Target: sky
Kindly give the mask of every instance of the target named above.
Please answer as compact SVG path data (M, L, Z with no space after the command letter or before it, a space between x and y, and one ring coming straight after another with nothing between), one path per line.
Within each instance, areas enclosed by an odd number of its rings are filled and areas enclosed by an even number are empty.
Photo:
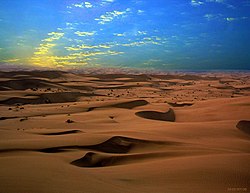
M10 66L34 68L38 67L54 69L77 69L87 67L93 68L97 67L106 68L131 68L165 70L250 70L250 0L128 0L89 0L85 1L79 0L0 0L0 66Z

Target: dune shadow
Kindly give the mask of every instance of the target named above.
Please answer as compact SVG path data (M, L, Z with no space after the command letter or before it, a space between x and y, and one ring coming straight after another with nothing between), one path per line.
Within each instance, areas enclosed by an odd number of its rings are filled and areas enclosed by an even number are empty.
M135 114L140 117L142 118L154 120L165 121L174 122L175 120L175 115L174 110L170 108L167 112L163 113L164 112L150 111L144 111L136 112Z
M191 106L194 104L192 103L173 103L169 102L167 103L173 107L180 107Z
M161 141L154 141L138 139L120 136L115 136L101 143L93 145L79 146L78 145L72 146L63 146L47 148L38 150L38 151L46 153L54 153L61 152L65 150L66 151L78 149L82 150L83 149L88 149L101 152L108 153L114 153L121 154L128 153L132 148L139 147L150 146L155 144L156 145L181 145L179 144L181 143L168 141L169 142Z
M133 101L118 103L112 105L100 106L101 107L96 106L87 108L86 112L90 112L96 109L105 108L113 107L116 108L131 109L141 106L143 106L149 104L146 100L135 100Z
M114 107L119 108L132 109L136 107L143 106L149 104L148 101L144 100L133 100L135 101L131 101L122 103L115 104L111 106Z
M236 126L239 130L249 135L250 135L250 121L244 120L242 120L238 122Z
M101 167L109 167L113 166L129 164L134 163L145 160L163 158L169 157L170 158L182 156L186 156L188 155L184 152L157 152L143 153L124 155L109 155L91 152L87 152L82 158L72 161L71 164L80 167L94 168Z
M57 132L43 133L39 135L53 135L51 136L56 135L61 135L74 134L82 132L83 131L77 130L69 130L67 131Z

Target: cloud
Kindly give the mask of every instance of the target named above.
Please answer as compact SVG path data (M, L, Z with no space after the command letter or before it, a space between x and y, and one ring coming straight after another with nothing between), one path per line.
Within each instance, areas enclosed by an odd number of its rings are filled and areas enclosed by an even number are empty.
M244 19L242 20L247 19L250 17L241 17L241 19Z
M66 47L64 48L68 51L78 51L83 49L79 47L78 47Z
M213 19L214 17L214 15L212 14L205 14L204 17L205 18L209 21Z
M145 31L137 31L137 34L140 35L147 35L147 32Z
M116 10L111 12L107 12L104 14L99 17L101 18L97 18L94 20L99 21L98 23L103 25L104 24L111 22L116 18L120 18L119 17L126 14L130 12L132 10L129 8L125 9L127 10L121 11L116 11Z
M211 3L219 3L224 5L228 7L227 8L235 9L235 6L232 5L227 3L225 0L206 0L206 2Z
M115 2L115 0L102 0L102 3L111 3Z
M96 60L98 56L111 56L124 54L124 52L119 52L111 50L103 51L94 51L90 50L92 51L87 51L75 52L68 55L63 56L47 55L43 55L43 57L33 56L30 60L31 63L39 66L46 67L60 68L70 66L84 66L93 64L93 60ZM91 46L87 47L91 49ZM98 47L102 47L101 45Z
M66 21L66 26L73 26L73 23L67 22Z
M226 1L222 0L206 0L206 2L211 2L220 3L224 3Z
M194 6L199 6L205 3L197 0L191 0L191 5Z
M204 17L206 19L209 21L221 19L222 18L222 14L205 14Z
M231 17L228 17L224 18L226 21L231 22L235 21L248 19L248 17L237 17L239 18Z
M91 36L95 35L96 32L95 31L89 32L84 32L76 31L75 34L79 36Z
M147 38L143 38L143 40L135 42L128 43L122 44L121 45L121 46L130 47L142 46L147 45L151 45L149 44L154 45L161 45L161 42L158 41L153 39L154 38L148 37Z
M223 22L224 21L231 22L235 21L248 19L248 17L225 17L221 14L205 14L204 17L206 19L209 21L216 20Z
M102 0L100 4L102 6L106 6L116 1L114 0Z
M13 59L2 60L1 62L6 63L15 63L20 61L20 59L15 58Z
M66 47L64 48L68 51L79 51L85 49L108 49L112 47L109 45L102 44L98 45L89 45L81 44L83 45L79 45L75 47Z
M72 9L72 7L81 8L92 8L93 6L91 3L86 1L86 2L75 4L70 5L72 6L67 6L68 9Z
M65 25L67 26L63 29L68 30L76 30L76 29L79 24L80 23L75 22L75 23L66 22Z
M123 37L127 35L124 33L113 33L113 35L119 37Z
M92 8L94 6L89 2L85 2L85 7L88 8Z
M238 20L238 18L228 17L224 19L227 21L230 22L237 20Z
M140 15L142 15L146 12L143 10L137 10L137 14Z
M48 42L52 42L61 38L64 34L65 33L57 32L51 32L47 34L49 35L47 36L51 36L50 37L43 40L41 41Z
M85 7L84 3L80 3L82 4L73 4L72 6L76 7L77 8L84 8Z
M162 60L160 59L150 59L148 60L143 63L143 66L149 66L156 65L162 63Z
M191 0L191 4L192 6L196 6L205 5L207 3L217 3L222 4L226 6L227 6L227 8L235 9L236 8L232 5L227 3L226 0L201 0L203 1L195 0Z
M56 45L54 42L60 39L64 36L64 33L56 32L51 32L49 33L48 34L48 38L42 40L43 43L42 43L36 48L32 57L28 59L29 63L35 65L47 67L51 66L56 65L56 63L55 58L51 55L53 55L52 50Z
M81 52L73 53L69 55L71 57L75 59L85 59L90 57L94 57L100 55L107 55L105 56L113 55L117 55L124 54L124 52L120 52L109 50L107 51L95 51Z

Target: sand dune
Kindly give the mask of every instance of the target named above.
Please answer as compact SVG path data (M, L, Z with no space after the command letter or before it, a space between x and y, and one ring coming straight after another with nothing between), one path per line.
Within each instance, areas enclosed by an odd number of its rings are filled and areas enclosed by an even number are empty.
M26 95L26 98L20 98L16 97L10 98L6 100L0 101L0 104L12 105L19 104L23 105L26 104L43 104L56 103L60 103L75 102L77 101L79 97L86 96L90 97L91 96L97 96L94 94L87 93L73 92L62 92L58 93L47 93L31 95L32 94Z
M142 74L103 74L99 71L88 74L82 74L54 71L22 71L18 72L0 72L0 193L27 193L31 192L42 193L52 193L56 192L75 193L81 192L92 193L134 193L138 192L149 193L153 192L162 193L226 193L235 190L239 192L248 192L250 188L249 148L250 92L250 75L246 73L196 73Z
M0 84L0 90L12 90L10 89L19 90L25 90L31 88L39 88L52 87L56 87L55 85L51 84L51 82L45 80L35 79L18 79L16 80L1 81Z
M16 78L25 76L28 77L32 77L47 78L52 79L59 78L63 77L63 76L68 74L67 72L57 71L12 71L8 72L0 72L1 77L6 78Z

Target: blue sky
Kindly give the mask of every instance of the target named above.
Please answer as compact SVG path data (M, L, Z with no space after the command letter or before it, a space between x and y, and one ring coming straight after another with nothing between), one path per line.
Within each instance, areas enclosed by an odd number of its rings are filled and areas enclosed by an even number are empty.
M159 0L90 0L86 1L78 0L1 0L0 5L0 65L43 67L55 69L65 69L91 67L126 67L163 70L191 70L236 69L250 69L250 0Z

